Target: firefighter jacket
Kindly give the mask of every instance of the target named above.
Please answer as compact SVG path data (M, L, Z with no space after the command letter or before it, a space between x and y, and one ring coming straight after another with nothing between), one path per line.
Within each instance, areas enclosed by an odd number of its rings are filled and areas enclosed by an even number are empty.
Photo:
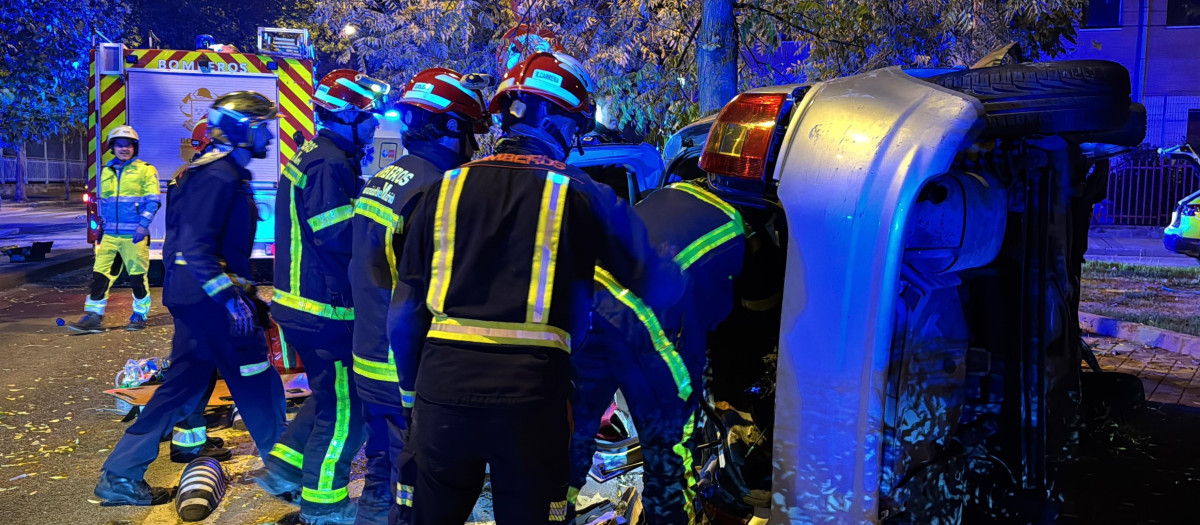
M191 168L170 184L167 191L166 234L164 253L165 273L163 287L163 303L169 307L192 305L211 299L222 305L237 294L250 275L250 260L258 217L250 186L251 172L238 165L229 155L214 161Z
M353 335L353 368L358 377L358 391L365 401L381 405L412 407L412 391L399 391L395 362L388 340L387 315L395 282L398 250L402 247L406 224L419 199L431 184L441 179L444 172L466 162L468 158L434 142L413 142L405 144L408 153L372 177L367 183L356 204L353 225L353 256L349 265L356 319Z
M652 309L602 265L595 270L596 296L592 312L627 333L626 339L632 342L649 340L670 371L671 378L663 378L663 384L671 383L681 399L687 400L696 386L690 384L689 371L703 369L704 344L696 344L684 349L679 339L693 333L692 339L700 341L731 313L734 301L734 280L741 272L745 248L746 227L740 213L732 206L718 198L698 182L679 182L653 192L635 206L634 211L645 223L651 243L670 254L687 277L688 288L680 302Z
M155 166L135 158L125 163L114 158L101 169L98 198L99 211L102 219L102 229L105 235L132 236L138 226L148 228L160 206L159 176Z
M279 324L288 328L309 328L323 326L332 321L354 321L354 314L348 273L352 241L351 219L354 213L355 200L361 187L359 160L362 154L350 140L323 129L315 138L302 144L296 157L284 167L276 198L274 286L272 315Z
M506 139L496 148L499 153L452 170L431 187L414 212L401 257L397 285L389 315L389 327L401 390L412 390L430 402L466 406L495 406L567 399L571 388L570 351L588 331L594 269L598 262L653 306L673 303L683 291L682 275L674 263L656 254L640 221L612 190L591 180L581 171L545 156L540 142Z

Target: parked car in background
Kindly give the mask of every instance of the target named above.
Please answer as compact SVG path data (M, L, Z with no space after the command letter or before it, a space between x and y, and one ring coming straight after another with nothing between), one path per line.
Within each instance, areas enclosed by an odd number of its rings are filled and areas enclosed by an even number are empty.
M685 127L667 141L660 184L702 177L713 191L742 211L749 225L748 254L733 315L711 337L708 394L698 450L701 498L712 523L744 523L770 515L770 523L894 523L1025 522L1020 512L1043 512L1007 502L1025 495L1045 506L1057 464L1069 457L1079 429L1081 344L1077 318L1080 271L1096 183L1108 170L1091 168L1122 148L1140 143L1145 133L1144 110L1131 102L1128 72L1118 64L1100 61L1067 61L946 70L885 69L820 83L766 87L741 93L717 115Z
M1189 195L1178 202L1177 206L1171 217L1171 224L1165 228L1163 241L1166 249L1172 252L1193 257L1200 258L1200 191ZM1182 160L1191 163L1194 169L1200 170L1200 157L1190 145L1185 144L1159 150L1159 154L1169 158Z

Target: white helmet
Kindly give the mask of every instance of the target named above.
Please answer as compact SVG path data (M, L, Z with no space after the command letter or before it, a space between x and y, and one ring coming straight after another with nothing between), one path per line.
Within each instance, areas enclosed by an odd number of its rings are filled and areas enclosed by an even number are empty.
M137 132L131 126L125 125L121 125L111 130L106 140L106 142L111 149L112 145L112 141L118 138L126 138L134 141L135 145L138 143L139 139Z

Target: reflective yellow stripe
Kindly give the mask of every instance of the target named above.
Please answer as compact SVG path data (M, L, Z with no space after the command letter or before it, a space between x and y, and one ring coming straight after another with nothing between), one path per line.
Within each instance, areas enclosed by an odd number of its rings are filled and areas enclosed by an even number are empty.
M354 207L350 205L344 205L332 209L315 216L308 219L308 223L311 229L315 232L335 225L353 217L354 213Z
M222 291L233 286L233 282L228 275L222 274L209 280L202 285L203 290L211 297L216 295Z
M569 353L571 351L570 336L567 332L550 325L533 323L517 323L448 318L435 318L428 333L428 337L449 340L502 345L547 347L559 349Z
M725 202L715 195L701 187L695 184L688 182L680 182L668 185L668 187L686 192L699 199L717 208L732 219L737 219L740 223L741 217L737 209Z
M404 390L402 387L400 390L401 395L402 407L407 408L413 408L415 401L415 391Z
M682 431L680 442L672 447L673 452L681 458L683 467L684 483L683 495L685 511L688 517L688 524L695 523L694 504L697 484L696 475L694 469L692 452L688 446L695 426L695 412L692 412Z
M285 165L282 171L283 175L290 181L292 185L298 188L304 188L306 184L306 176L294 163L290 162Z
M744 234L742 222L738 220L729 222L707 233L694 241L676 255L674 260L684 271L706 254L726 242Z
M353 369L356 374L371 379L388 382L399 382L396 368L394 363L385 363L366 359L356 355L353 358Z
M387 207L370 198L363 197L359 199L355 205L354 214L368 218L389 229L397 229L401 227L403 219Z
M239 370L241 376L248 377L256 375L266 370L271 366L268 360L263 362L241 366Z
M603 286L616 299L634 312L642 322L648 333L654 345L656 350L667 366L677 387L679 397L684 400L688 399L692 392L689 374L673 344L665 334L658 319L652 310L630 291L619 284L611 274L602 268L597 266L595 270L595 281Z
M303 454L281 443L276 443L270 452L270 455L277 458L298 469L303 469Z
M279 305L321 317L330 319L348 321L354 320L354 308L338 307L315 301L290 293L275 289L273 295L273 302Z
M679 182L667 187L685 192L704 202L713 206L729 217L731 221L697 239L677 254L674 260L685 270L710 251L725 242L745 233L745 226L739 211L699 185L688 182Z
M283 363L283 367L286 371L291 368L291 363L290 365L288 346L284 334L283 330L275 330L279 338L281 350L281 354Z
M433 242L434 250L430 286L427 297L427 303L433 315L444 317L444 305L451 278L456 227L455 220L458 205L468 169L463 168L447 172L440 187L434 224L434 237Z
M567 189L569 179L561 174L548 172L543 192L535 241L530 284L528 295L526 321L532 323L547 323L553 289L553 281Z
M299 193L294 186L289 202L290 233L289 248L290 259L289 270L289 292L297 295L301 293L300 286L300 273L302 252L301 237L301 231L299 223L296 200Z
M550 503L548 520L552 522L566 521L568 503L566 499L559 501Z
M307 487L302 487L302 499L310 502L324 504L330 504L337 503L347 498L348 494L348 488L344 487L339 489L311 489Z
M396 485L396 504L402 506L413 507L414 486L398 483Z
M201 446L207 442L206 427L199 427L186 429L174 426L172 436L172 444L176 446L187 448L193 448Z
M349 430L350 416L350 401L347 368L339 361L335 361L335 384L336 416L334 430L320 468L317 490L310 490L306 486L302 492L302 499L318 503L335 503L346 498L348 489L344 486L334 490L334 485L336 475L336 467L343 453Z

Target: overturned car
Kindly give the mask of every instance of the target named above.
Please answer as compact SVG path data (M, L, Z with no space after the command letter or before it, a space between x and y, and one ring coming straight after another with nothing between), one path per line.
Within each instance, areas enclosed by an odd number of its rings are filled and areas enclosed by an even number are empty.
M1105 61L1066 61L933 70L889 68L821 83L760 88L740 94L717 115L685 127L668 141L660 184L703 177L710 189L741 210L748 224L748 251L734 312L710 339L706 399L696 452L700 497L712 523L930 523L1039 521L1049 510L1056 466L1070 456L1080 430L1082 345L1077 320L1080 274L1092 205L1107 174L1105 158L1143 141L1145 110L1131 101L1128 71Z

